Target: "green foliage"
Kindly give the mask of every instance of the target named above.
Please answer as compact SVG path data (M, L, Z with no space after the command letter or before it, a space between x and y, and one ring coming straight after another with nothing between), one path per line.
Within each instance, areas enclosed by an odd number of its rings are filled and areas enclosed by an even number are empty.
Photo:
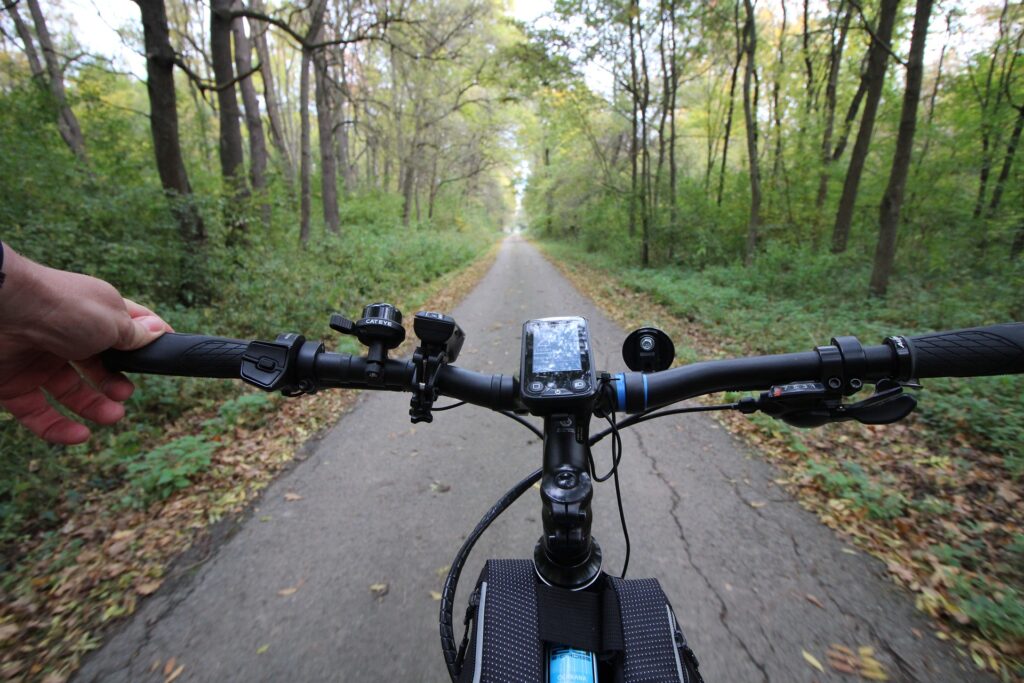
M178 438L151 450L143 455L140 460L127 465L127 481L130 487L136 491L136 495L125 499L125 503L134 506L144 506L156 500L164 500L176 491L186 488L191 482L191 478L207 469L218 444L201 436L189 436Z
M985 636L997 641L1008 641L1024 637L1024 593L1009 585L1002 586L993 597L991 588L983 577L973 576L969 578L958 577L953 587L953 593L959 597L958 606L977 626Z
M252 428L259 424L263 415L274 407L274 402L269 394L252 392L243 394L222 403L218 409L217 415L204 423L204 433L210 436L226 433L236 427Z
M907 502L903 496L885 485L871 480L858 462L845 461L838 464L809 461L806 472L821 485L823 489L835 496L849 501L857 507L865 510L869 517L876 519L892 519L902 516L906 508Z

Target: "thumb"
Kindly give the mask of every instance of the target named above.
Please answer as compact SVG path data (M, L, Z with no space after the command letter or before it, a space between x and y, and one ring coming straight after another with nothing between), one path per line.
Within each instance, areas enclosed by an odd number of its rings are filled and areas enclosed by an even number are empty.
M162 319L154 315L130 318L122 328L119 340L113 347L120 350L132 350L140 348L149 344L158 338L167 331L167 325Z

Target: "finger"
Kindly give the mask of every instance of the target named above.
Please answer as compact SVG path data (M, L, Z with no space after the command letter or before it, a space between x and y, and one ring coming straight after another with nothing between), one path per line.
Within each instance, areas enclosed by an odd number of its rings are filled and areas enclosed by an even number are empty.
M86 419L102 424L111 424L124 417L124 408L121 403L111 400L87 383L71 365L66 365L58 371L42 386L52 397L75 413Z
M88 380L110 399L121 402L127 400L134 391L134 384L122 373L108 371L99 357L93 357L80 361L76 361L74 365Z
M129 299L125 298L123 300L130 316L134 319L139 318L150 317L159 319L162 324L165 331L170 332L174 331L170 325L164 321L154 312L150 309Z
M118 342L113 347L121 350L134 350L147 345L168 331L166 323L157 316L144 316L125 320L122 325Z
M42 391L36 389L14 398L0 401L0 405L9 410L16 420L38 436L52 443L70 445L84 442L90 437L90 430L84 425L66 418L50 405Z

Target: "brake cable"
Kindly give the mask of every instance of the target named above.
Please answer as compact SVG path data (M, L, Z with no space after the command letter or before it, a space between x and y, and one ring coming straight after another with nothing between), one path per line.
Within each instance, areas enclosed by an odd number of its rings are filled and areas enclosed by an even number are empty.
M649 411L637 414L626 419L615 428L607 429L590 438L589 445L593 445L615 431L641 423L656 418L679 414L731 410L740 410L740 402L707 406L695 406L669 410Z

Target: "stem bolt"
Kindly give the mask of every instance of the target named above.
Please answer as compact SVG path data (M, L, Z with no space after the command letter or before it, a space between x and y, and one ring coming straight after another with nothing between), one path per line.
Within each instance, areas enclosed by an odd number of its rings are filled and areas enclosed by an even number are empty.
M575 487L577 483L577 478L575 474L564 470L556 475L556 485L562 489L571 489Z

